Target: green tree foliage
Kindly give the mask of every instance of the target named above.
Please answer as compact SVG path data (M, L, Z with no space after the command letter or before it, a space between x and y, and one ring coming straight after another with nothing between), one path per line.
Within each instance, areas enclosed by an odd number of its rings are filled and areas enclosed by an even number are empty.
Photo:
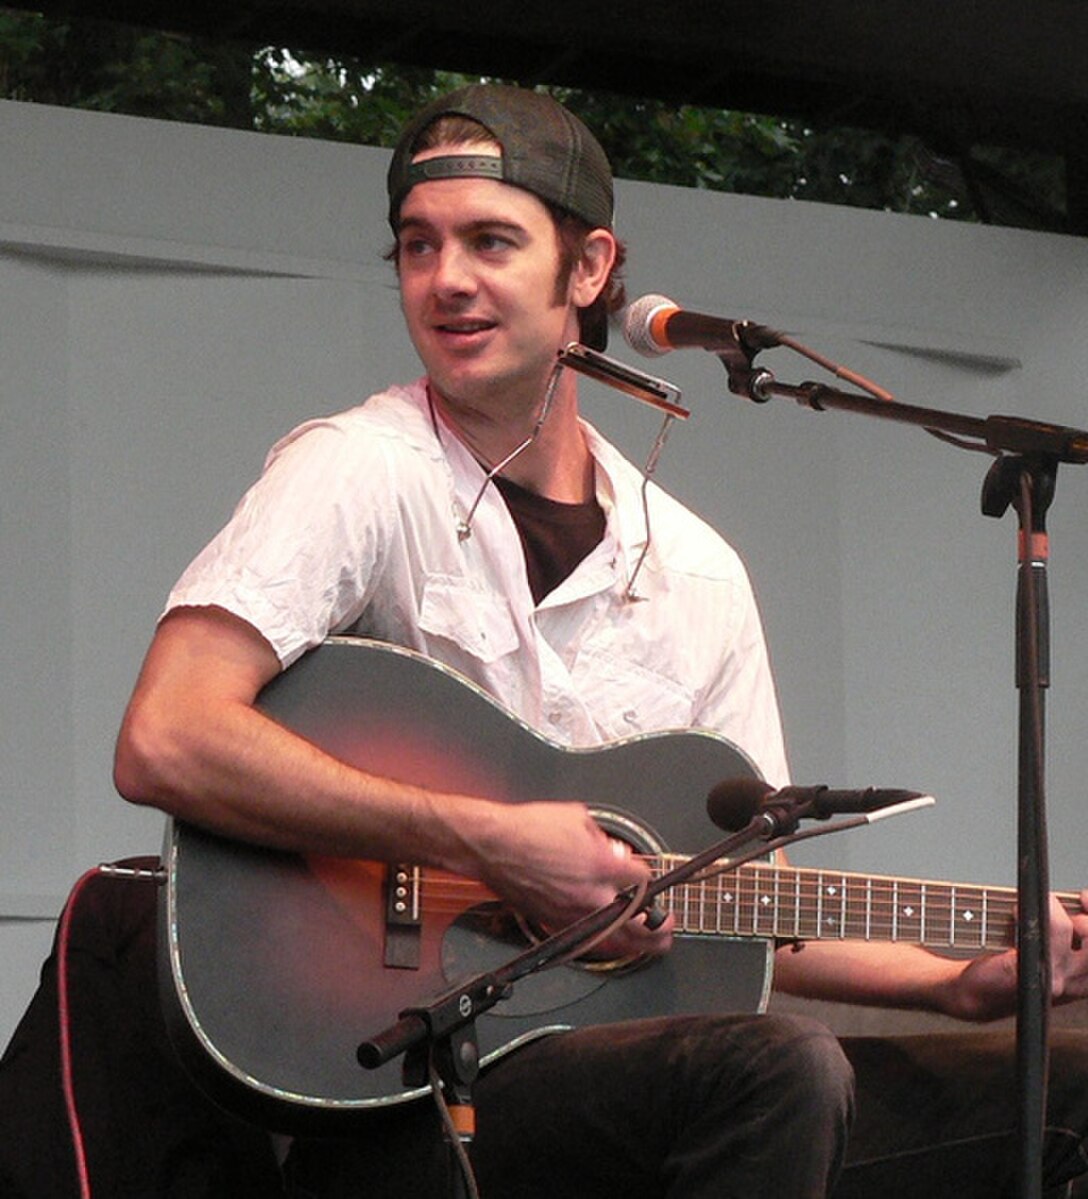
M956 160L935 156L917 139L852 128L814 128L795 120L563 88L551 89L599 134L620 177L749 194L1060 230L1065 215L1061 161L998 149L974 150ZM392 145L405 118L428 99L467 80L465 76L433 69L326 58L295 51L184 38L112 23L81 20L53 21L35 14L0 8L0 96L13 99L374 145Z
M51 21L37 14L0 9L0 96L10 99L200 123L248 127L252 125L251 85L252 53L239 46L201 42L112 23L91 21Z

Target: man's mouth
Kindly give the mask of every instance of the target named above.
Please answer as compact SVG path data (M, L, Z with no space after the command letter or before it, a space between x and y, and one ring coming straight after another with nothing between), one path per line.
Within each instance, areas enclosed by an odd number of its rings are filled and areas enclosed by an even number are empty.
M482 319L459 318L459 319L436 322L435 328L442 333L467 336L487 331L495 327L495 322Z

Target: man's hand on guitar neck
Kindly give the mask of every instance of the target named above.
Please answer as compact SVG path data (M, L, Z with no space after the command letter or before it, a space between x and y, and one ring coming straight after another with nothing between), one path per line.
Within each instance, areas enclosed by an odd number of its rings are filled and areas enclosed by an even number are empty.
M1010 1015L1017 1009L1017 957L1014 949L1004 953L980 957L969 962L950 987L950 1013L966 1019L983 1021ZM1054 895L1050 900L1050 950L1052 995L1054 1003L1061 1004L1088 997L1088 887L1081 892L1082 912L1071 916Z
M1088 996L1088 886L1080 892L1082 911L1071 916L1052 896L1051 946L1052 985L1055 1002L1068 1002Z
M934 1011L963 1020L983 1022L1014 1014L1017 1004L1017 956L1015 950L985 953L965 961L903 940L809 940L798 947L785 944L776 954L775 985L782 991L830 1001ZM1054 1003L1064 1003L1088 997L1088 888L1080 894L1081 910L1071 912L1055 897L1051 897L1050 946Z

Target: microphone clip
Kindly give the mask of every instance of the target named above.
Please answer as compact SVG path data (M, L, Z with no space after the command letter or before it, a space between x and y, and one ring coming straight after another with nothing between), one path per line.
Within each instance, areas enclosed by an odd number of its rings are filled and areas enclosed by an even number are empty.
M775 376L767 368L754 366L755 355L762 350L780 344L772 330L748 321L738 321L733 325L734 337L729 344L714 351L726 370L729 390L735 394L757 403L766 403L772 398Z

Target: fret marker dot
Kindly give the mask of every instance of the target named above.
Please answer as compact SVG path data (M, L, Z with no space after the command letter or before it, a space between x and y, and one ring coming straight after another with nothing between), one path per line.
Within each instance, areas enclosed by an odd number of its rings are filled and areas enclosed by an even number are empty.
M909 905L904 908L904 914L908 917L913 917L915 909Z

